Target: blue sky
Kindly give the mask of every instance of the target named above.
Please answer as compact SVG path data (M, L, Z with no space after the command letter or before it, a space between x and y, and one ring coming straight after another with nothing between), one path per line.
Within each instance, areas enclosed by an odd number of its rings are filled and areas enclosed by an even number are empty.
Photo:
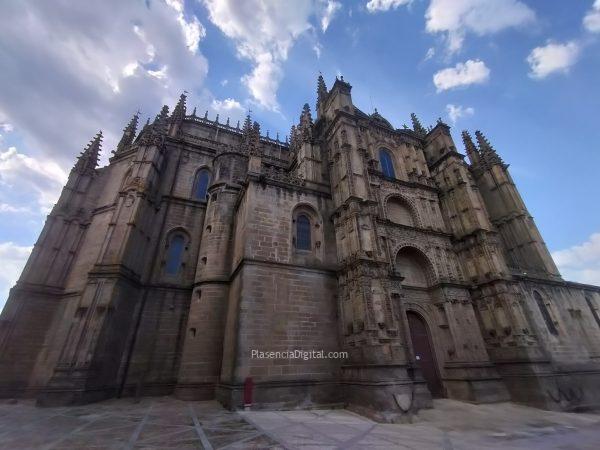
M143 117L154 117L164 102L172 107L183 89L189 92L188 108L237 121L249 110L265 131L285 137L306 101L314 108L317 74L321 71L330 87L337 74L353 85L353 102L366 113L375 108L397 128L408 122L410 113L415 112L427 126L440 117L451 125L458 148L462 148L459 131L481 129L511 168L511 172L565 278L600 284L600 184L597 179L600 162L598 122L600 65L600 0L545 1L539 0L303 0L285 1L263 0L108 0L94 4L68 1L10 0L0 3L0 263L0 307L14 283L78 153L100 128L105 132L104 164L131 115L140 107Z

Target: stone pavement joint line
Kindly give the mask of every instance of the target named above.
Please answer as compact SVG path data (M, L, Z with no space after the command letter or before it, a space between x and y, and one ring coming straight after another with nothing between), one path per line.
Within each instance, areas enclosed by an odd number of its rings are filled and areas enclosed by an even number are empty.
M509 403L475 405L446 399L434 401L434 408L421 411L410 424L385 424L377 423L350 411L338 409L330 410L252 411L235 412L227 411L214 401L187 402L168 397L148 397L137 403L130 399L117 399L77 407L39 408L31 401L22 401L17 404L0 403L0 450L18 450L133 449L200 449L204 450L275 449L303 450L318 449L403 449L486 450L507 449L522 450L580 448L596 449L600 438L600 415L594 413L580 414L545 411Z
M190 414L193 420L196 431L205 449L206 450L213 450L213 446L210 443L199 422L193 407L192 404L188 404L189 408Z
M148 420L149 414L152 409L152 404L148 409L143 419L135 430L130 439L128 448L134 448L135 443L138 439L141 432Z

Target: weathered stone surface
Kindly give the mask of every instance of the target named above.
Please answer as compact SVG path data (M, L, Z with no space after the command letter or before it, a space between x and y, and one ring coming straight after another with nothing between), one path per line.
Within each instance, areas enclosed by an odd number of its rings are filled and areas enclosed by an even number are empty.
M80 404L112 397L174 394L182 399L218 399L229 408L243 408L245 383L251 378L254 409L302 408L317 405L344 405L380 421L403 422L432 404L432 394L482 404L510 399L547 409L582 410L600 406L600 288L563 281L504 163L484 135L476 132L477 147L465 131L463 139L470 163L457 151L447 125L440 121L428 130L413 116L414 129L395 129L379 113L365 114L353 105L350 84L339 78L329 91L320 79L315 118L306 104L287 142L260 136L260 126L249 118L241 128L187 114L183 95L170 117L166 108L134 138L138 118L131 120L108 167L96 168L101 136L95 137L79 158L16 286L12 289L0 322L0 396L9 398L36 397L40 405ZM252 352L317 351L337 353L333 358L253 358Z

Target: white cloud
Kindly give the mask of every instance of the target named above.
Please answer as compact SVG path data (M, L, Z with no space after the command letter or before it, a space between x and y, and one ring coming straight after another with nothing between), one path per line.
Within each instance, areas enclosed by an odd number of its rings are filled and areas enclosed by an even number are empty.
M510 27L519 27L531 23L535 20L535 13L525 4L518 0L431 0L426 13L426 30L430 33L445 33L448 50L452 52L458 51L462 46L466 33L472 33L481 36L495 33Z
M15 147L11 147L4 151L0 151L0 186L7 188L16 193L29 193L37 200L41 213L48 213L58 198L63 186L66 182L68 175L57 163L51 160L31 157L18 152Z
M228 83L228 79L223 79L220 83L221 86L225 87Z
M481 84L487 81L490 75L490 71L483 61L479 60L468 60L464 63L457 63L454 67L443 69L434 74L433 80L438 92L462 86L467 86L473 84Z
M19 277L22 270L33 248L29 246L19 246L12 242L0 242L0 267L3 267L0 271L0 312L3 308L9 293L10 288L14 286Z
M372 13L383 11L387 11L391 9L395 9L402 5L406 5L410 4L413 0L369 0L366 6L367 10Z
M325 7L324 7L321 19L321 28L323 32L326 32L331 22L338 11L342 9L342 5L340 2L332 0L327 0Z
M224 100L218 100L216 99L212 101L211 106L214 110L220 113L223 112L234 111L243 112L244 110L243 106L236 100L231 98L227 98Z
M232 0L203 0L208 10L210 19L224 34L235 42L239 57L251 61L253 65L251 72L243 76L241 80L248 89L253 99L264 108L275 111L280 111L276 93L283 76L282 65L287 59L289 51L300 35L315 28L310 22L312 15L321 17L321 28L330 23L336 6L331 6L332 14L323 22L325 16L319 16L321 11L328 12L330 2L326 3L322 0L296 0L291 7L282 7L279 0L247 0L243 2Z
M177 21L181 28L188 50L193 53L197 51L200 40L206 36L206 31L202 24L199 21L196 16L192 15L190 19L186 20L184 13L184 4L183 0L165 0L168 5L177 12Z
M190 91L190 103L194 96L211 98L203 85L208 68L207 61L199 51L198 44L204 34L204 28L190 11L184 11L182 1L153 1L148 5L143 1L125 2L114 0L86 3L85 7L75 7L67 2L48 2L44 0L29 0L25 2L0 2L0 37L4 62L0 75L0 85L12 87L0 90L0 117L6 117L23 141L23 153L33 157L40 155L53 158L66 167L71 167L75 156L86 142L101 128L105 132L105 150L114 150L124 125L137 108L153 118L164 102L173 105L184 89ZM105 162L109 153L105 151L103 157Z
M139 67L139 63L136 61L132 61L123 67L122 72L123 77L127 77L134 76L136 72Z
M435 56L435 48L431 47L427 50L425 57L424 56L424 61L428 61L429 60Z
M527 61L530 66L530 77L537 79L542 79L555 72L563 73L567 73L571 67L577 62L580 52L580 47L576 42L572 41L564 44L550 42L544 46L534 48L528 56Z
M14 130L14 129L13 125L7 122L0 122L0 130L2 130L4 132L10 132Z
M15 206L10 204L4 203L0 203L0 213L27 213L32 211L27 207L19 206Z
M583 20L584 27L590 32L595 33L600 32L600 0L595 0L591 10L586 14Z
M322 49L323 48L321 44L318 42L316 42L313 47L313 51L314 51L318 59L321 57Z
M246 114L246 110L239 101L232 98L227 98L223 100L213 99L210 105L210 110L219 115L220 117L219 122L224 123L228 118L230 121L230 125L235 126L237 121L242 123Z
M446 104L446 108L449 118L454 125L459 118L471 116L474 114L474 108L470 107L464 107L460 105Z
M594 233L583 243L566 249L553 252L552 255L563 277L568 280L597 285L600 285L600 233Z

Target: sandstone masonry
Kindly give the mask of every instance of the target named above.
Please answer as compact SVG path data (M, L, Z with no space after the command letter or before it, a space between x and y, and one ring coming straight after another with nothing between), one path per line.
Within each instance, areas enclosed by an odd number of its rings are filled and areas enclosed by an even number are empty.
M482 133L462 134L469 163L454 145L449 126L441 121L426 130L413 114L413 128L396 129L376 111L368 115L352 104L351 86L341 78L328 90L319 76L315 121L307 104L286 142L262 136L259 125L249 119L236 127L187 113L184 94L170 115L167 106L137 134L138 116L133 116L107 167L97 168L102 135L98 134L80 155L0 318L0 397L36 397L40 405L80 404L118 396L173 394L184 399L217 399L230 408L242 408L245 380L253 379L253 408L309 407L316 404L343 405L381 421L397 421L421 408L432 407L432 395L474 402L515 401L547 409L578 410L600 406L600 287L563 281L504 163ZM295 350L348 353L345 359L253 359L251 351L273 352Z

